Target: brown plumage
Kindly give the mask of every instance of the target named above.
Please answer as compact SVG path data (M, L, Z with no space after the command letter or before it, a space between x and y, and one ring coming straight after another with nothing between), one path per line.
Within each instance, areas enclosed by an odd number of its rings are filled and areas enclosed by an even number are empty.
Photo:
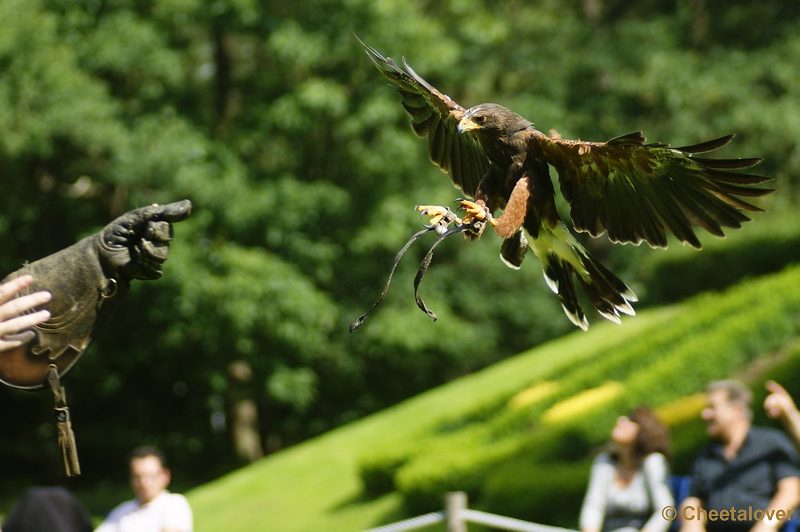
M598 237L605 233L612 242L640 244L643 240L655 248L667 248L666 232L670 231L683 243L702 248L692 226L698 226L719 237L724 237L723 227L737 228L750 219L741 212L762 210L735 196L760 197L773 191L750 186L772 180L768 177L732 172L757 165L762 159L709 159L695 156L725 146L734 135L678 149L659 143L647 144L640 131L603 142L587 142L562 139L556 134L547 135L535 129L532 123L499 104L485 103L466 109L419 77L403 58L403 68L363 43L366 52L384 76L396 85L416 135L427 138L430 160L448 174L453 184L490 214L503 209L502 216L491 221L502 239L501 258L511 268L519 268L529 246L541 261L546 282L558 296L568 318L579 327L587 329L589 324L579 304L572 276L577 279L594 307L606 318L619 323L619 313L635 314L629 302L637 301L632 291L594 258L575 240L555 209L555 191L549 176L549 165L558 172L560 189L569 206L574 229ZM522 231L523 227L531 238L530 244Z

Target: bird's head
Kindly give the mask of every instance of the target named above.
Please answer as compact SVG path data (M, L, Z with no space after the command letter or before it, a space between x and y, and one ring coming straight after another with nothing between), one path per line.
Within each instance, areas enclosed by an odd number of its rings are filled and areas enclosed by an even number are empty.
M470 131L477 133L482 132L492 132L500 134L509 133L523 129L532 125L531 123L512 111L500 105L492 103L485 103L472 107L466 111L458 125L458 129L459 133L464 133Z

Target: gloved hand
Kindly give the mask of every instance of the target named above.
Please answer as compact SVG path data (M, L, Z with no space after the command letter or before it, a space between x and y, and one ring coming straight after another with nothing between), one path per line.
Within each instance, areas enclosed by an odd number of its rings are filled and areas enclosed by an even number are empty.
M164 205L153 205L134 210L122 215L107 225L97 236L99 244L99 253L101 258L112 272L129 279L152 280L160 278L162 274L161 265L167 260L169 253L169 243L173 237L172 223L186 219L191 212L191 202L186 200Z
M162 274L161 267L169 254L169 243L173 235L171 223L186 219L191 211L191 201L185 200L174 203L144 207L125 213L110 223L100 232L85 238L72 246L32 263L9 275L5 281L27 274L33 275L33 284L18 295L44 290L52 293L52 300L40 308L50 311L50 320L31 328L36 337L28 343L0 354L0 382L24 389L38 389L47 386L47 367L52 364L57 365L59 377L68 371L90 344L92 338L118 301L127 293L132 279L149 280L158 279Z

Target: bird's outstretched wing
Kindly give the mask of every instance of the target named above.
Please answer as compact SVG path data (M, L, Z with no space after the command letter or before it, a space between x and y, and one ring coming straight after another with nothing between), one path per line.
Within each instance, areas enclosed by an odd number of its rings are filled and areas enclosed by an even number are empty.
M460 135L457 130L457 125L466 110L446 95L437 90L417 74L403 58L402 62L404 68L400 68L391 58L387 58L375 49L366 45L359 39L367 54L385 77L395 84L402 97L402 104L412 118L411 126L418 137L428 137L428 153L431 161L448 174L453 184L468 196L473 197L484 174L488 171L490 164L479 143L473 135Z
M690 146L671 148L666 144L648 144L640 131L612 139L604 143L573 141L539 133L530 143L528 155L541 158L553 166L558 172L561 191L571 207L571 216L575 229L597 237L607 231L610 241L621 243L646 241L653 248L667 248L666 232L671 231L681 241L700 250L701 244L691 226L698 226L719 237L725 237L722 227L741 228L741 223L750 220L741 211L763 210L735 196L758 197L772 193L771 189L756 188L749 186L772 180L767 177L734 172L757 165L762 159L711 159L694 156L718 149L729 143L733 135Z

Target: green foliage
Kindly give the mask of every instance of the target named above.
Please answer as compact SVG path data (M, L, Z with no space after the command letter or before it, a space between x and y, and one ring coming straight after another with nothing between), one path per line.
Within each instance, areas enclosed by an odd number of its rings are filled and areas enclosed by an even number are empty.
M692 466L699 450L708 443L708 436L706 432L706 424L699 417L671 427L671 439L672 453L670 464L672 473L678 475L690 475ZM753 386L754 390L759 387Z
M710 240L701 252L688 248L672 248L669 253L642 255L644 260L639 266L639 277L646 287L639 295L643 295L642 304L646 306L676 302L706 290L720 290L744 278L776 272L783 268L787 262L797 262L800 257L800 236L796 229L800 220L792 208L788 209L778 206L778 215L757 215L754 223L745 224L743 231L733 231L726 240Z
M317 385L316 379L316 375L310 368L304 368L292 369L283 367L277 369L266 383L267 392L273 397L278 400L295 406L298 410L302 411L308 408L315 398Z

